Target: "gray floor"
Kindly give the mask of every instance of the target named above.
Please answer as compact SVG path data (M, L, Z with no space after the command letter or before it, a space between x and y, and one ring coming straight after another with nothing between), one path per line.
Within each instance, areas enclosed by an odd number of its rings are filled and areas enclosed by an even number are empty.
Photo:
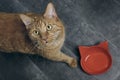
M57 10L58 15L62 20L64 23L66 30L66 40L64 45L62 49L62 51L71 56L75 57L78 61L78 66L80 59L78 49L78 45L93 45L102 41L107 40L108 40L109 44L109 48L113 59L113 64L110 70L107 72L103 74L99 75L89 75L84 72L79 65L75 70L70 68L70 67L63 63L58 63L47 60L39 56L35 56L19 54L10 54L0 53L0 80L120 80L120 49L119 51L120 45L120 34L120 1L118 0L0 0L0 12L29 12L42 13L44 10L48 2L53 1Z

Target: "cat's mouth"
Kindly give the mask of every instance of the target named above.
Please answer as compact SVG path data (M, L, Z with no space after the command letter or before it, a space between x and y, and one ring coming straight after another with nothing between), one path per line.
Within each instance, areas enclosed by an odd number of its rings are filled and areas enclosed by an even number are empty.
M34 46L39 49L51 46L55 41L53 39L51 40L42 40L36 41L34 42Z
M46 47L54 41L41 40L43 41L38 42L38 46L41 47Z

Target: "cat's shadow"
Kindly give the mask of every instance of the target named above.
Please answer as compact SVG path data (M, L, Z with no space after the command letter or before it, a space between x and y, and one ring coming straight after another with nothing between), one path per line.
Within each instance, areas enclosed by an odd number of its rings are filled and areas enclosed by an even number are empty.
M33 60L44 61L43 57L39 56L39 55L25 54L17 52L11 53L1 52L0 50L0 55L1 59L4 59L6 61L13 61L18 60L16 61L20 60L24 59L22 60L28 59Z

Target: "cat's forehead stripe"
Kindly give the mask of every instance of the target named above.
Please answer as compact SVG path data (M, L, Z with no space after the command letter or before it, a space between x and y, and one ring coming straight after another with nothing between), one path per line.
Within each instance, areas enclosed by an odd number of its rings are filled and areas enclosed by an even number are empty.
M46 30L45 25L46 23L41 19L40 19L37 24L37 28L42 32Z

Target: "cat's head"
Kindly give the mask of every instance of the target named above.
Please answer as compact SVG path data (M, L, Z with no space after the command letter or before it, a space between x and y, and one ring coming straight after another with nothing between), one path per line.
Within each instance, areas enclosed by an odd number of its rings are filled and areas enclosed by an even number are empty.
M37 48L52 47L50 46L54 47L63 43L64 41L64 35L65 37L64 31L64 27L62 23L58 17L56 13L55 9L52 3L49 3L47 6L47 7L44 14L43 15L39 15L33 14L35 15L29 16L24 14L20 14L20 17L23 22L24 23L26 28L28 32L28 34L30 38L33 42L34 43L39 47Z

